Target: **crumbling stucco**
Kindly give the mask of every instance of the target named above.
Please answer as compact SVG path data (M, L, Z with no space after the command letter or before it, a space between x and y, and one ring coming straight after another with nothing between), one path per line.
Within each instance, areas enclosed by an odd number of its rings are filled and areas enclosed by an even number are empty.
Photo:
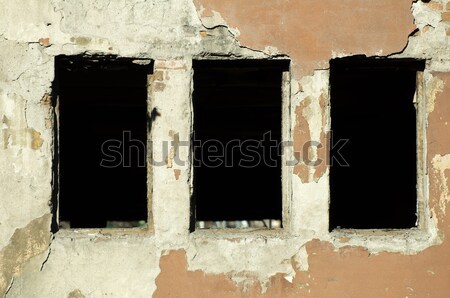
M68 298L85 298L85 297L79 289L77 289L69 293Z
M11 238L8 244L0 250L0 296L4 297L11 287L16 277L20 274L24 267L30 259L45 252L45 251L49 249L51 234L49 230L51 215L47 214L39 218L33 220L26 226L22 228L17 228Z
M156 281L158 287L154 297L314 297L335 298L338 294L350 298L365 297L369 298L390 297L446 297L450 291L448 280L450 270L447 265L450 259L448 242L440 247L435 247L417 255L411 256L389 253L382 253L374 256L362 247L345 246L337 250L328 241L311 240L306 246L309 262L309 270L302 271L297 269L292 280L288 279L281 273L273 275L267 282L264 291L253 272L240 272L241 282L233 283L231 273L225 274L205 274L199 270L195 271L187 271L187 264L185 255L183 251L171 251L160 260L161 272ZM296 267L294 258L285 261ZM440 254L441 258L432 257Z
M7 297L367 297L446 297L450 295L450 244L449 240L450 138L449 134L450 96L450 1L438 0L427 3L408 0L389 1L337 0L323 1L301 0L297 1L139 0L96 1L24 0L18 3L8 0L0 0L0 210L0 297L7 291ZM356 231L328 232L329 170L326 164L301 164L288 169L290 194L285 200L285 229L272 231L189 231L190 199L193 181L188 142L192 132L192 59L288 58L292 60L288 95L289 107L283 116L288 138L294 145L293 157L300 159L305 141L319 142L324 147L305 150L311 159L326 159L329 125L328 62L330 58L358 54L428 59L423 77L424 129L426 169L424 176L424 228L405 231ZM109 54L155 60L153 73L149 78L148 111L158 113L151 124L152 160L164 165L149 168L150 214L149 229L139 233L62 230L50 235L53 151L52 82L54 78L54 55ZM173 146L168 157L162 149L162 142L175 142L181 146ZM177 158L185 163L173 162Z
M238 4L234 2L215 0L195 0L196 4L203 21L215 24L226 24L235 31L242 45L255 49L271 52L276 48L276 53L287 54L292 58L299 73L310 74L314 69L326 68L333 53L339 52L343 55L362 54L371 55L388 55L402 50L405 46L409 35L415 28L410 11L411 7L411 0L390 1L386 0L369 2L360 0L350 1L288 1L280 0L268 2L264 1L252 2L245 1Z
M440 227L445 227L446 209L450 197L449 188L449 176L450 169L449 158L450 138L448 137L450 117L450 73L434 73L435 81L441 82L437 84L433 84L432 88L436 91L431 93L433 94L433 108L430 112L428 119L428 125L434 129L427 129L428 147L428 156L430 179L430 207L432 215Z

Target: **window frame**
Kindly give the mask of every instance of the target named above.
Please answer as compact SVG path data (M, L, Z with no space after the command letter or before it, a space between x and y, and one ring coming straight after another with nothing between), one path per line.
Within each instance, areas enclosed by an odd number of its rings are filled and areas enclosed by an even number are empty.
M278 59L261 59L251 58L254 60L282 60L289 64L288 70L282 71L281 86L281 150L282 154L281 159L281 209L281 220L282 226L279 228L226 228L200 229L196 228L196 222L195 213L192 209L196 207L193 197L193 185L191 185L191 191L190 195L191 201L190 219L189 230L195 237L203 235L244 235L249 233L253 234L274 235L291 232L291 216L292 194L292 171L293 167L288 164L294 160L294 155L292 135L291 82L291 74L292 60L288 57L283 56ZM231 60L226 58L211 56L205 57L194 57L192 61L199 60ZM192 178L194 175L194 158L193 147L191 147L190 172ZM191 84L193 89L195 88L194 83L194 70L192 66ZM191 108L192 120L194 112L192 103L193 97L191 92ZM193 121L191 121L190 131L192 136L194 131ZM245 58L234 59L235 60L245 60Z
M382 246L388 247L392 250L396 250L399 245L399 240L408 242L408 239L413 239L419 242L423 247L427 247L430 240L430 232L436 228L431 218L428 201L429 196L428 189L427 161L426 154L427 142L426 138L427 124L427 104L426 83L427 69L425 64L425 69L417 69L416 74L416 89L414 93L413 102L416 113L416 165L417 169L416 186L416 214L417 218L415 227L400 229L363 229L341 228L335 228L328 233L336 247L341 247L345 245L358 245L368 247L381 245L380 241L383 241ZM328 121L330 121L330 110L331 98L330 93L328 93ZM405 247L397 250L404 251ZM330 151L328 153L330 159Z
M150 71L147 75L147 81L146 85L147 91L146 104L147 112L147 122L146 126L147 136L146 152L147 184L147 218L145 227L119 228L61 228L59 211L60 201L59 185L60 183L59 160L59 150L60 120L59 105L60 101L59 88L59 78L55 75L52 87L52 96L53 140L54 145L52 151L53 158L52 185L52 197L51 199L53 216L51 225L52 225L51 231L63 237L76 234L85 235L119 235L150 234L154 232L154 220L152 206L152 201L153 185L152 181L153 175L152 148L152 136L151 123L152 119L148 115L151 115L152 99L152 87L155 63L153 59L146 58L121 57L113 55L62 55L55 56L53 60L56 68L57 59L77 57L94 64L100 60L117 59L125 59L138 65L148 65Z

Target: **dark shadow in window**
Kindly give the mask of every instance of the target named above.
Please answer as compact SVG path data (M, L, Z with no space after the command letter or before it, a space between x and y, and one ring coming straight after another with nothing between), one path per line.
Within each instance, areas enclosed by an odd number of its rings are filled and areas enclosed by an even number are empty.
M75 228L136 227L145 225L147 218L147 172L146 155L147 131L147 76L152 70L152 65L139 65L132 62L134 60L109 56L88 57L78 56L57 56L55 63L55 73L54 92L59 98L59 125L58 129L59 143L59 220L61 224Z
M361 57L351 57L331 60L330 80L331 96L331 126L333 144L337 146L329 153L332 164L330 168L330 230L337 228L374 229L398 229L416 227L417 194L416 186L417 176L416 112L413 101L416 88L416 72L424 69L424 61L409 59L372 59ZM341 148L338 144L339 140L348 140L347 144ZM347 162L348 166L341 162L340 155Z
M281 142L282 102L282 72L289 70L289 60L200 60L193 62L194 74L194 90L193 94L195 145L194 179L193 218L191 222L202 221L277 220L281 219L282 200L281 179L281 158L276 146ZM217 146L221 147L217 153Z

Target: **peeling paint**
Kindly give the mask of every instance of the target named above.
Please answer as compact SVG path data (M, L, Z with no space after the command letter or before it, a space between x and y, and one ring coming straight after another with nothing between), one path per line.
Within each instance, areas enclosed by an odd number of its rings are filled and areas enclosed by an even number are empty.
M6 129L2 129L3 139L3 148L6 149L11 146L16 146L27 147L31 148L35 150L40 149L44 142L41 137L41 133L31 128L27 129L21 130Z
M33 129L31 129L32 138L31 147L31 148L35 150L39 149L42 145L44 141L43 141L41 137L41 133L36 131Z
M188 272L185 252L179 249L178 251L172 251L167 254L162 256L160 260L160 264L161 272L156 279L157 289L152 298L165 297L195 297L200 298L205 297L218 297L219 292L222 298L231 297L235 297L237 293L235 286L231 279L224 274L215 276L213 275L209 276L200 271Z
M176 180L180 180L179 179L181 173L181 170L179 169L174 169L174 175Z
M151 297L311 297L334 298L339 295L351 298L408 297L447 297L450 292L449 192L450 158L450 74L448 1L378 0L312 1L308 0L240 1L201 0L135 1L40 1L24 0L19 5L4 3L0 12L0 190L0 240L0 298L6 291L10 297ZM50 251L50 214L35 218L48 211L52 192L53 128L51 89L54 77L53 58L59 54L110 54L154 61L155 72L148 77L149 111L157 111L158 115L151 127L151 141L172 143L168 154L154 145L151 158L163 164L159 167L149 167L151 229L142 233L122 233L59 231ZM429 194L423 205L431 225L423 230L328 232L329 169L326 162L304 164L305 157L327 161L329 124L328 98L329 58L356 54L377 55L427 59L423 85L426 108L423 116L428 125L424 130L426 169L424 185ZM301 162L288 171L292 193L285 201L285 227L277 231L190 231L190 203L193 187L189 148L178 143L190 139L192 124L192 59L275 59L280 56L291 59L289 117L282 122L290 124L288 141L293 141L296 158ZM304 143L318 141L324 147L303 149ZM175 158L187 162L183 165L175 164ZM69 281L55 284L55 280Z
M85 294L84 296L81 291L78 289L76 289L69 293L69 294L67 298L85 298Z
M197 7L201 14L206 13L204 22L212 14L219 14L230 28L236 28L239 32L240 43L251 48L262 50L267 46L273 46L292 57L296 65L295 73L310 74L314 69L326 67L328 61L331 57L332 50L341 51L349 55L356 53L363 53L369 55L377 55L381 48L384 55L400 51L404 48L408 36L415 28L410 12L411 0L390 1L386 0L371 2L357 0L353 1L331 1L325 2L279 0L271 2L260 1L256 3L250 2L234 2L215 0L198 0ZM214 25L223 24L223 20L218 22Z
M434 157L432 161L432 165L436 173L436 184L440 191L439 209L444 215L446 212L446 207L450 200L450 196L449 185L450 181L448 177L448 172L450 172L450 154L443 156L438 155Z
M442 80L436 77L432 77L427 83L427 88L426 90L427 94L426 99L427 97L427 113L431 113L434 111L436 98L437 94L443 91L444 83Z
M160 92L164 91L165 85L166 84L162 82L164 78L164 72L160 70L157 71L156 71L151 75L149 77L149 83L148 81L149 89L149 94L151 94L153 92Z
M39 218L33 220L26 226L22 228L17 228L10 240L9 244L1 249L0 254L0 296L3 297L10 286L11 280L20 273L22 269L31 258L45 252L49 247L51 234L49 230L51 218L51 214L47 214Z
M48 38L40 38L39 40L39 44L45 47L47 47L51 45L50 43L50 39Z
M403 256L396 254L385 253L377 255L371 255L366 248L345 246L336 251L330 243L314 240L305 245L309 259L309 269L300 271L296 269L295 277L291 278L283 274L277 274L270 278L267 289L263 290L260 284L255 282L251 272L242 272L237 275L242 277L240 282L232 281L230 274L206 274L200 271L188 271L185 254L182 250L172 251L160 258L161 272L156 281L157 287L154 297L317 297L332 298L336 297L336 293L345 293L346 297L360 297L361 293L366 293L364 297L372 298L385 297L403 297L408 294L408 288L414 288L417 297L425 297L432 292L432 297L445 297L450 289L447 279L450 270L446 265L450 260L450 255L444 252L448 249L448 243L444 246L434 248L415 256ZM441 259L430 259L430 255L443 253ZM384 269L380 276L380 268ZM428 274L431 270L435 274Z
M311 104L311 98L307 97L296 107L296 125L294 129L294 154L296 159L299 163L295 166L294 171L293 169L294 174L298 175L302 182L309 182L309 174L310 170L308 165L304 164L302 161L304 157L305 153L310 153L304 151L304 145L311 139L309 123L303 114L304 109Z
M329 160L328 153L330 148L329 141L329 135L327 131L327 96L321 94L319 101L320 110L322 115L320 133L319 141L320 147L318 146L315 147L316 153L316 158L317 162L315 166L314 177L314 181L317 182L325 173L327 169L329 164Z
M155 82L154 84L154 88L155 92L159 92L164 91L164 89L166 85L163 83L159 82Z
M169 136L172 138L171 147L169 151L168 155L165 160L167 165L167 168L172 168L173 166L174 159L175 159L178 153L179 148L179 144L180 140L179 133L177 133L171 130L170 132L169 130Z
M88 45L91 41L91 38L87 37L83 37L82 36L78 37L73 37L69 40L72 42L76 43L77 45L84 46Z
M446 214L446 207L450 199L449 194L449 187L448 182L449 178L450 160L449 154L450 150L450 139L448 135L450 118L450 104L448 100L450 92L450 73L433 73L429 79L430 83L429 92L426 94L432 108L428 109L428 127L427 131L428 147L429 170L430 180L430 207L435 220L437 220L440 226L444 226L444 222Z

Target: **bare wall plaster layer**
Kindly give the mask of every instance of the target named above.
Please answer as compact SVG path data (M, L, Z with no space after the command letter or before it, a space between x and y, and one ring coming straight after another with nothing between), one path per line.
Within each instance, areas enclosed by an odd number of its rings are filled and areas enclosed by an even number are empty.
M450 297L450 217L448 213L450 161L449 111L450 85L450 3L445 0L426 2L408 0L388 1L339 0L316 1L310 0L288 1L148 0L87 1L39 0L0 0L0 204L0 297L343 297ZM328 62L330 58L354 54L379 55L428 59L423 84L427 121L425 134L427 170L426 181L428 211L424 230L393 233L328 233L328 167L301 164L289 169L292 180L284 231L203 231L189 232L189 200L192 189L191 165L174 164L173 158L189 161L189 150L185 147L166 156L157 144L178 137L181 141L189 139L192 120L192 58L265 58L288 57L292 59L290 86L291 111L284 118L297 151L308 140L325 142L330 122L328 111ZM155 71L149 81L149 110L156 108L159 114L152 126L154 145L153 160L166 161L166 166L154 168L151 173L153 226L151 232L138 234L114 233L105 230L85 232L65 231L50 234L50 201L52 192L53 122L50 97L55 55L80 53L116 54L121 56L154 59ZM312 157L326 157L325 149L310 152Z
M238 34L241 43L251 48L281 53L288 53L301 73L309 73L318 68L326 68L331 53L379 55L386 55L401 51L405 46L409 35L415 28L410 10L411 6L411 0L390 1L386 0L376 1L353 0L335 1L286 1L282 0L268 1L239 1L195 0L205 22L224 22Z

